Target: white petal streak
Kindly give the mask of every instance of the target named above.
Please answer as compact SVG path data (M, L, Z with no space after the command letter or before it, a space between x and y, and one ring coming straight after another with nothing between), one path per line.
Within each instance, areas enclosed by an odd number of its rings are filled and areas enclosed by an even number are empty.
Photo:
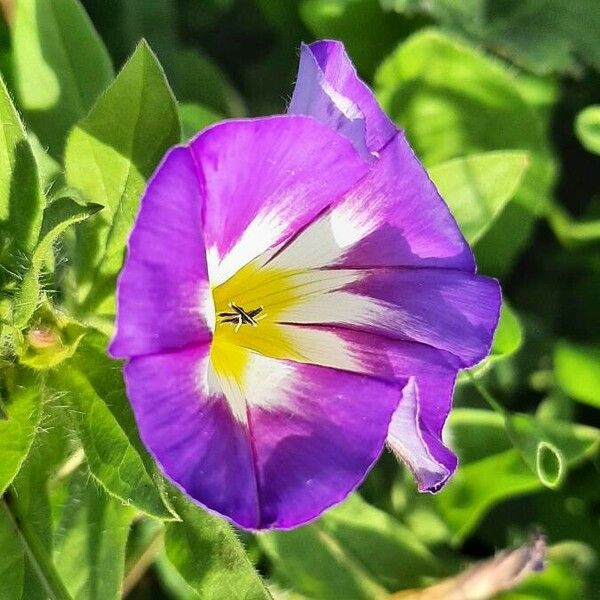
M332 324L358 326L367 326L377 325L384 330L389 329L394 330L393 321L398 322L398 311L390 306L371 298L342 290L337 290L326 293L304 296L297 302L278 313L278 320L282 322L304 324ZM385 324L392 319L389 325Z
M257 407L269 410L284 408L292 409L288 402L292 395L294 384L294 368L292 363L264 356L248 350L239 349L247 354L247 363L241 381L231 373L215 371L211 364L205 367L201 375L204 379L203 387L215 401L222 401L224 395L232 413L239 422L247 423L247 406Z
M226 281L245 265L252 261L264 251L264 240L279 237L285 230L284 221L278 215L271 213L263 215L259 215L250 224L242 236L227 254L221 257L215 247L210 248L208 252L208 268L210 284L214 287Z
M333 332L324 329L305 327L296 327L287 325L280 326L286 337L293 345L297 353L303 356L307 363L360 373L365 371L365 367L352 345Z
M359 203L344 202L329 213L319 218L303 231L292 241L270 262L270 266L285 269L316 268L339 263L344 255L356 244L376 229L379 224L375 214L366 210L360 210Z

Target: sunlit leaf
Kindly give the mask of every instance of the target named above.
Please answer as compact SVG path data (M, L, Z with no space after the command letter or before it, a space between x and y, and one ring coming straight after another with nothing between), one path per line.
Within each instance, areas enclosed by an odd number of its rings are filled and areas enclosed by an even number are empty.
M109 83L113 73L109 56L87 15L77 0L19 0L16 6L13 28L14 74L20 104L44 145L49 145L57 158L62 154L66 134L75 122L86 114L96 99Z
M583 62L600 70L600 54L595 33L600 29L600 8L596 0L511 0L507 2L490 2L486 0L472 0L460 2L453 0L380 0L384 6L400 11L421 11L436 18L442 26L496 52L503 57L508 57L519 65L541 74L556 72L580 73Z
M510 422L510 435L503 417L499 414L484 410L468 409L454 409L450 419L450 437L459 456L460 466L442 493L435 496L435 503L443 519L453 532L455 542L462 540L472 531L486 512L496 504L509 498L540 490L543 486L539 476L538 451L540 441L549 444L560 451L564 460L561 469L576 464L596 452L600 440L598 429L556 421L543 421L527 415L514 415ZM541 474L549 479L545 483L556 484L548 472Z
M519 151L498 151L470 155L442 163L429 169L429 174L452 212L468 242L473 245L482 237L519 188L528 164L527 154Z
M15 477L30 451L41 418L42 410L41 392L37 384L37 376L28 370L19 368L4 382L0 378L0 400L2 404L2 415L0 419L0 496L5 491Z
M600 154L600 105L590 106L579 113L576 120L576 132L582 144L591 152L596 154Z
M161 67L150 48L142 42L115 80L94 106L89 115L77 124L68 139L65 160L67 182L82 192L87 199L105 207L96 223L80 230L77 245L72 259L81 285L83 312L95 311L104 300L108 301L107 312L112 312L115 279L122 263L126 240L138 209L140 197L146 181L168 148L180 141L180 125L176 104Z
M182 125L182 138L185 142L206 127L223 119L221 116L198 104L185 103L179 105L179 113Z

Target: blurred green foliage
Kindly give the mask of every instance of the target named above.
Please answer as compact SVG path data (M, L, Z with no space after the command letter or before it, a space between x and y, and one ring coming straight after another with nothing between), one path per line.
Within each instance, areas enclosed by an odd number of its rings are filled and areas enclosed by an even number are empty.
M0 600L44 600L53 588L56 598L156 600L262 598L370 600L446 577L506 546L525 541L536 526L545 531L550 545L548 568L500 597L506 600L597 598L600 594L600 411L600 4L595 0L166 0L10 0L1 3L0 50L0 444ZM481 272L502 278L505 304L490 358L459 379L446 436L460 457L460 470L437 496L418 494L412 477L386 453L356 494L312 524L294 531L254 535L234 531L227 523L190 504L162 478L139 438L118 365L104 352L114 316L114 285L142 189L167 148L219 119L283 112L295 77L299 43L323 37L342 39L363 78L374 88L383 106L406 133L476 252ZM21 536L14 529L14 514L23 522Z

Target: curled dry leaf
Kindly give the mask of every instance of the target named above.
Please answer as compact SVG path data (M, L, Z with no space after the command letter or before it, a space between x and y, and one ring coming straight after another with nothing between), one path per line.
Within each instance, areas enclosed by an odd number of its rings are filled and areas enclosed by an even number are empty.
M390 600L487 600L504 591L512 589L521 583L527 576L544 568L544 564L546 552L546 541L544 536L538 533L534 535L529 543L512 550L505 550L494 557L471 567L456 576L443 580L428 588L408 590L393 595Z

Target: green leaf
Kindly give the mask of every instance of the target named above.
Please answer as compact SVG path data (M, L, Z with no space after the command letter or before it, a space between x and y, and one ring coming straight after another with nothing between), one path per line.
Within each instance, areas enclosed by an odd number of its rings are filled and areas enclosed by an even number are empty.
M68 228L89 218L100 210L102 206L95 204L89 204L85 206L81 206L69 198L63 197L56 200L50 204L44 212L40 241L33 252L30 265L15 295L13 318L13 323L16 328L21 329L25 327L31 318L40 300L41 287L40 278L44 262L51 251L55 242Z
M223 119L221 116L198 104L192 104L188 103L179 105L179 113L182 125L182 140L186 141L195 135L204 128Z
M523 414L515 414L509 417L508 432L513 443L521 453L525 462L546 487L555 488L561 484L566 474L568 466L574 466L587 457L592 456L600 446L600 431L595 428L558 421L544 420Z
M27 459L13 483L16 514L22 523L21 528L31 555L24 558L23 587L23 598L27 600L47 600L48 596L41 581L40 576L47 582L54 582L54 587L66 593L51 561L53 545L52 515L48 487L48 479L54 475L67 456L70 449L66 425L64 406L59 397L51 393L44 387L43 404L44 408L42 420L32 447ZM55 596L60 599L67 597L62 592Z
M546 444L542 452L549 450L553 461L557 459L556 450L560 453L562 463L560 469L576 465L597 451L600 439L598 429L556 421L543 421L527 415L513 415L507 424L502 415L485 410L467 409L462 408L452 411L449 422L450 438L459 457L459 468L442 493L435 496L435 503L440 514L453 533L453 543L458 543L471 533L485 513L498 503L506 499L542 489L542 479L545 483L556 484L556 464L539 463L540 458L545 461L549 457L539 456L540 443Z
M111 81L113 73L109 56L87 15L77 0L18 0L13 25L14 76L20 105L43 144L50 146L53 156L61 156L66 135L75 122L86 114L97 97Z
M355 599L372 598L385 595L386 590L397 590L421 584L426 578L444 574L444 568L410 530L389 515L365 502L357 493L341 505L326 513L317 523L288 532L275 532L259 536L258 540L276 566L277 572L283 584L293 585L295 589L308 596L326 599L342 598Z
M0 262L4 268L0 270L0 289L6 285L7 276L18 266L20 253L28 254L32 252L38 239L44 204L44 198L41 188L35 160L24 129L4 83L0 77Z
M577 74L581 72L581 62L600 70L600 51L598 47L596 33L600 28L600 5L594 0L523 0L493 3L486 0L471 0L467 2L458 2L454 0L395 0L395 6L399 10L419 8L437 19L443 27L469 39L475 44L491 49L503 57L509 57L517 64L543 75L555 72ZM387 4L394 3L394 0L379 0Z
M72 359L64 362L55 370L49 373L48 382L53 389L62 393L72 409L70 413L83 446L91 474L108 492L126 504L130 504L149 515L163 519L174 518L163 502L160 491L154 479L155 471L152 461L146 454L139 440L126 397L118 363L111 361L98 347L105 347L105 338L98 334L89 334L81 342L77 352Z
M2 548L2 552L0 552L0 600L21 600L23 592L23 582L25 558L16 532L12 524L4 511L0 506L0 548Z
M554 369L557 382L564 391L575 400L595 407L600 409L600 347L579 345L566 341L561 341L556 344L554 351Z
M476 243L490 227L520 186L528 164L528 153L516 151L497 151L470 155L463 158L454 159L432 167L429 171L430 176L448 205L468 242L472 245Z
M54 559L56 567L72 596L78 600L118 600L121 596L121 587L124 569L125 551L131 522L135 514L134 510L109 496L90 479L85 468L81 468L62 485L63 489L58 488L53 491L58 522L54 542Z
M94 106L89 115L76 126L68 139L65 158L66 175L68 184L80 190L87 199L105 207L101 218L78 232L76 249L72 258L84 295L82 312L92 312L106 299L108 303L107 313L114 311L113 299L116 275L121 267L127 238L138 210L140 197L146 182L168 148L181 140L180 125L176 104L161 67L148 45L142 42L115 80Z
M200 596L203 600L271 600L271 596L245 553L244 549L230 525L223 519L212 515L187 501L180 493L173 491L170 499L174 508L181 518L181 522L170 522L166 524L165 546L168 559L188 583Z
M42 409L41 392L35 375L23 368L18 368L14 371L7 371L1 374L0 385L0 401L2 405L2 415L0 422L0 495L2 495L16 476L29 453L41 419Z
M383 106L391 117L406 130L409 140L426 166L432 166L451 159L488 151L519 149L527 153L530 160L529 167L512 201L507 204L492 226L478 242L475 248L481 271L498 275L506 274L516 257L526 243L550 193L554 175L554 165L545 130L545 122L523 98L520 84L513 73L480 52L436 31L424 30L410 37L383 63L376 75L376 87Z
M588 107L580 112L577 116L576 120L575 129L578 137L584 147L595 154L600 154L600 105L594 105Z

